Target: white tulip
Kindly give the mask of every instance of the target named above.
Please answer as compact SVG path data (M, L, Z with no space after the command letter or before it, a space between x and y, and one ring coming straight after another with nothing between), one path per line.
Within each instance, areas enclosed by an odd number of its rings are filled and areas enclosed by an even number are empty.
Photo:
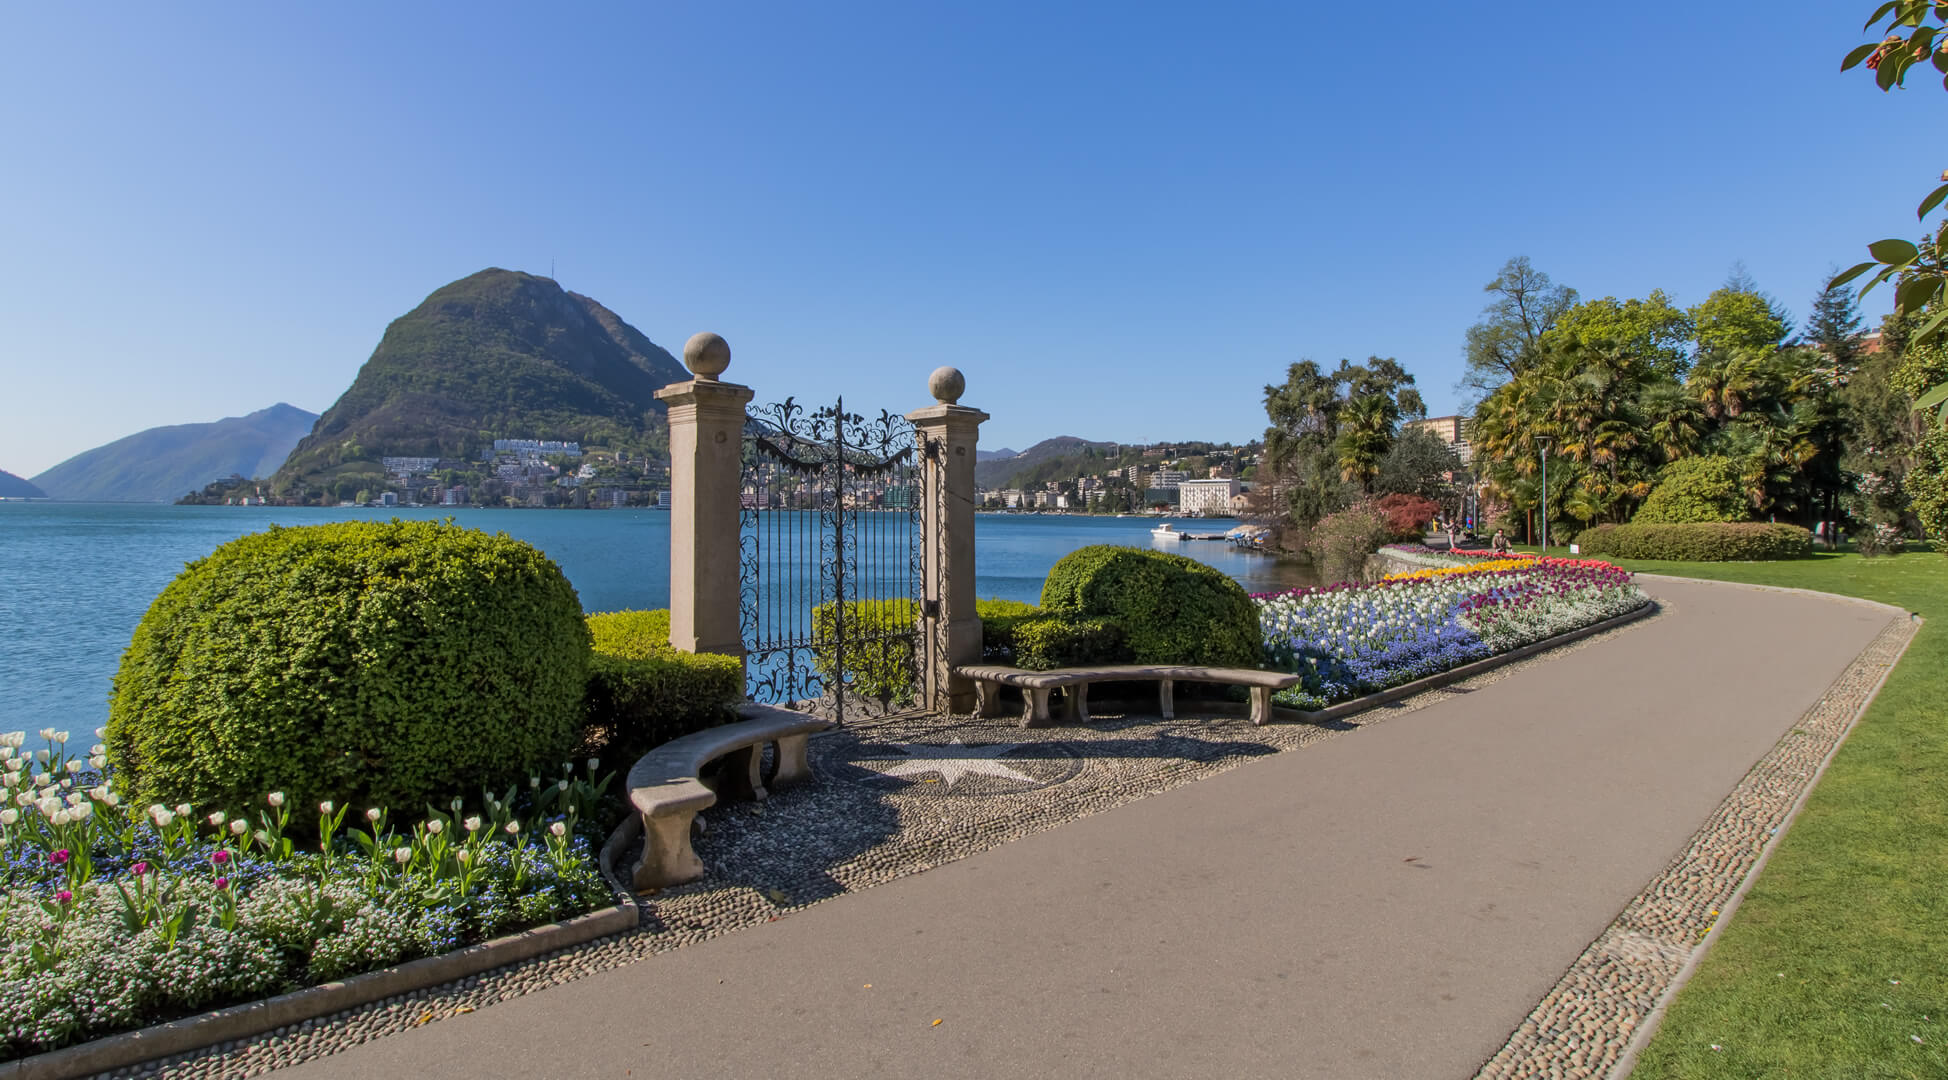
M463 804L463 800L456 796L451 802L451 809L457 814L462 808Z
M467 850L463 848L455 853L456 860L463 865L469 864L471 857L471 853Z
M367 820L375 823L379 821L383 814L382 809L376 808L370 808L364 813Z
M50 727L39 730L40 737L44 740L50 741L54 741L56 730Z
M24 746L25 736L24 730L0 734L0 744L12 749L18 749Z
M273 808L281 808L285 803L285 793L278 791L270 792L267 798L268 804Z
M19 818L19 811L10 807L0 811L0 825L11 826L15 824Z
M91 747L90 754L95 756L106 755L106 750L105 745L98 743Z
M65 744L70 737L68 732L64 731L58 731L53 734L52 741L58 744Z
M242 819L237 819L230 822L229 827L230 833L234 836L242 836L249 828L248 823Z
M322 815L331 815L334 810L334 805L332 801L327 800L319 803L319 810Z
M93 814L93 804L85 801L71 808L69 813L73 821L87 821Z
M549 830L554 837L561 837L565 835L567 830L565 824L561 822L555 822L550 825Z
M65 809L57 809L49 818L52 824L56 826L65 826L71 819L71 812Z
M93 732L98 739L105 738L106 731L105 726L101 727L97 727Z
M158 807L152 815L152 819L158 829L168 828L177 816L165 808Z
M99 770L105 768L107 761L106 757L97 753L88 759L90 767Z
M219 810L208 815L207 820L213 826L222 826L226 820L226 815L223 811Z
M519 835L519 825L517 820L510 820L504 827L505 832L511 836Z
M429 835L439 835L443 830L443 823L437 820L433 820L425 823L425 829Z
M259 829L252 834L254 839L261 845L268 847L271 839L267 830Z
M392 854L396 863L404 864L410 861L412 857L412 850L408 847L400 847L394 849Z
M175 807L175 815L182 817L188 817L193 815L193 807L187 803L179 804Z
M592 773L596 771L599 766L599 758L592 757L587 760L587 770Z
M470 816L462 823L469 833L476 832L482 827L482 819L478 816Z

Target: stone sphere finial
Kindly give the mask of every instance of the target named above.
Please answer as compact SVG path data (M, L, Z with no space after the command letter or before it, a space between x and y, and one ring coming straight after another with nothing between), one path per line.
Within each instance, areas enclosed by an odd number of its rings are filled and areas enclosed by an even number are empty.
M725 339L716 333L702 332L690 338L684 347L683 358L686 367L701 380L714 381L726 370L730 362L730 349Z
M931 373L928 383L929 390L939 404L955 405L965 390L966 383L964 375L956 368L949 366L942 366Z

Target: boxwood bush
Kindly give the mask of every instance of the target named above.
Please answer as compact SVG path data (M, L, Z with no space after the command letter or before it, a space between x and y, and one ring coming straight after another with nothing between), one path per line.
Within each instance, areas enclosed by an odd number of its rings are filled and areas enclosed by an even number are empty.
M358 806L417 807L455 792L495 786L559 764L580 738L590 638L576 593L556 565L530 544L449 524L392 520L282 528L238 538L188 566L155 600L137 627L114 680L105 746L127 794L143 802L241 808L280 790L303 807L328 798Z
M1188 664L1256 668L1262 663L1263 647L1257 608L1240 585L1214 568L1187 557L1130 547L1098 545L1078 549L1055 564L1045 582L1040 604L1047 613L1066 617L1108 619L1124 632L1131 661L1148 664Z
M1622 525L1600 525L1575 537L1582 555L1661 560L1702 561L1752 561L1790 558L1811 554L1811 533L1803 527L1774 523L1687 523L1655 524L1634 522Z
M744 668L736 657L682 652L669 645L670 614L662 609L600 613L587 617L593 643L585 705L588 733L584 744L617 758L617 767L627 767L627 759L681 736L734 720L734 709L744 698Z
M997 599L985 599L977 602L977 611L982 621L983 637L983 658L985 662L1003 664L1013 663L1015 629L1021 622L1042 616L1042 612L1033 605L1022 602Z
M1742 521L1748 516L1749 505L1742 492L1736 463L1726 457L1705 455L1683 458L1666 465L1659 473L1656 485L1632 518L1632 524L1656 524Z

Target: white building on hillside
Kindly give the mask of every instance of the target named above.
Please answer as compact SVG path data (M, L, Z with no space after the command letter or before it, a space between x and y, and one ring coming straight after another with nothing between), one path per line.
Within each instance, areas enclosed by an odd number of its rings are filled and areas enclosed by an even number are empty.
M1232 499L1240 493L1239 481L1231 478L1185 479L1178 482L1179 512L1188 513L1194 512L1214 516L1232 514Z

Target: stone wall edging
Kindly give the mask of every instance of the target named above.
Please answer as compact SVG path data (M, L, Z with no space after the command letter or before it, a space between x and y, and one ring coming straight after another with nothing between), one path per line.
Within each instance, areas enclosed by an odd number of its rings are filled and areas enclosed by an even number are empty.
M632 893L620 886L614 872L615 844L620 826L600 852L599 869L616 902L613 906L560 922L540 926L453 951L254 1001L0 1063L0 1080L71 1080L195 1051L339 1013L390 997L448 983L518 962L637 928L641 915Z

